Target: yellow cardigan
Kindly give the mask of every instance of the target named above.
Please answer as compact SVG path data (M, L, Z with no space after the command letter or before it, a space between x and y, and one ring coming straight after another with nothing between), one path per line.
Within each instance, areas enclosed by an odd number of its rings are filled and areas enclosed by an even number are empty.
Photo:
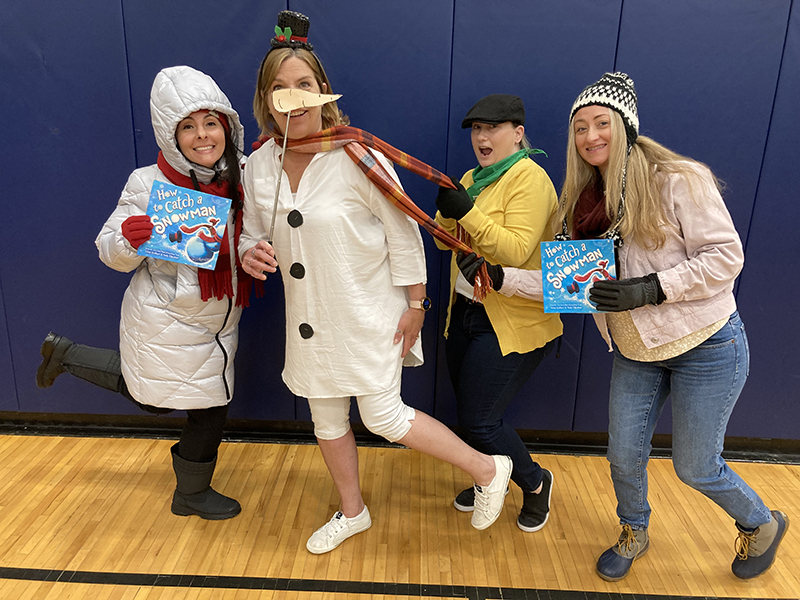
M499 179L483 190L475 200L475 205L460 221L461 226L471 235L471 247L492 264L531 270L541 270L540 242L552 240L550 222L557 206L557 197L552 183L545 171L530 159L523 159L516 163ZM562 334L563 328L558 313L544 314L542 303L517 296L507 297L491 291L483 302L503 354L531 352ZM459 272L454 253L451 261L450 298L445 333L447 338L452 305L455 298L455 282ZM435 219L448 232L455 234L457 220L443 217L438 211ZM460 181L468 189L473 183L471 170ZM436 245L443 250L448 249L437 240Z

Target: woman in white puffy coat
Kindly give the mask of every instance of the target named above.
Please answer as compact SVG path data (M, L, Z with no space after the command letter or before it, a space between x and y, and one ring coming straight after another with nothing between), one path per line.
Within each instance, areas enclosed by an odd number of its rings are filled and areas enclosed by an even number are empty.
M42 345L43 362L36 375L39 387L49 387L63 371L121 394L145 410L158 413L186 409L187 421L179 442L171 448L177 481L171 510L178 515L196 514L207 519L227 519L241 511L238 501L221 495L210 487L234 381L234 360L238 339L238 324L242 305L246 305L252 279L237 266L234 237L241 226L240 160L243 155L243 128L227 97L210 77L185 65L162 70L156 77L151 92L151 118L160 152L157 163L132 172L116 207L95 241L102 261L116 271L135 272L121 304L120 352L83 346L51 332ZM153 225L146 212L153 181L161 181L232 199L231 212L215 270L211 271L136 254L138 247L150 238Z

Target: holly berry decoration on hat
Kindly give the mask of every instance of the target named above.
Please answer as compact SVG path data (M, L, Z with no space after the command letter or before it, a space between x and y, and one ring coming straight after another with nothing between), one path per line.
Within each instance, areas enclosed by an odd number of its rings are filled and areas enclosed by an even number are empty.
M281 42L283 42L291 40L292 32L291 27L287 27L283 29L276 25L275 28L276 39Z
M270 41L270 45L272 49L279 48L301 48L309 51L313 51L313 45L308 42L309 19L301 13L285 10L279 13L277 23L274 30L275 35Z

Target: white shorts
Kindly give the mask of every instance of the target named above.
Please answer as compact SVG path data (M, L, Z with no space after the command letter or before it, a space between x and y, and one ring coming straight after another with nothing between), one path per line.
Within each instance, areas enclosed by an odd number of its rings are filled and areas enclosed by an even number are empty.
M357 397L360 415L365 426L373 433L381 436L392 442L396 442L404 437L411 428L411 422L415 417L415 410L404 404L400 395L399 381L397 387L391 390ZM349 418L351 398L347 397L319 398L308 398L316 437L325 440L333 440L341 438L350 430Z

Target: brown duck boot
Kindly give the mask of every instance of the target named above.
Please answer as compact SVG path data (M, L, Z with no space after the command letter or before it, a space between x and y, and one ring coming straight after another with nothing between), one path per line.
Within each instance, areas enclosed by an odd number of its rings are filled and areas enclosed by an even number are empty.
M789 519L782 511L772 510L769 522L751 531L743 528L737 523L739 534L735 544L736 556L732 564L732 573L742 579L750 579L760 575L771 567L775 559L778 547L789 525Z
M596 570L599 576L608 581L618 581L627 576L634 561L645 554L649 548L649 538L647 529L633 530L630 525L626 523L616 544L604 552L597 561Z

